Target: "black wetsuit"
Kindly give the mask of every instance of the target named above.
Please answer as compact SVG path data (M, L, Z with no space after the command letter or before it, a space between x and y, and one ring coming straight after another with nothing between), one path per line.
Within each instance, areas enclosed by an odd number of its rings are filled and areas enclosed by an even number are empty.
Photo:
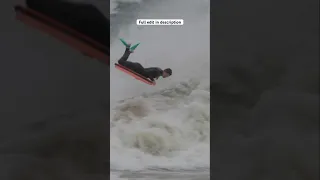
M157 67L144 68L140 63L133 62L127 61L131 52L130 53L129 48L126 48L126 49L123 55L118 61L119 64L130 69L135 72L142 75L143 76L150 79L150 80L154 81L154 79L158 79L158 77L162 75L163 71L163 70Z

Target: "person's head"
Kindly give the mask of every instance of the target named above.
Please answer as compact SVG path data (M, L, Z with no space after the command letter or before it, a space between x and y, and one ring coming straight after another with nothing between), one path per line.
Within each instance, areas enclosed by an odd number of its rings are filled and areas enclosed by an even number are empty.
M168 77L172 75L172 70L169 68L167 68L163 70L162 77L164 78Z

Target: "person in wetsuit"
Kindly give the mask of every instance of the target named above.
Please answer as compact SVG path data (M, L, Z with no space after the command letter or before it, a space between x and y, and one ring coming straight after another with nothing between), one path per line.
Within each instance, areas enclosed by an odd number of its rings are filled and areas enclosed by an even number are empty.
M132 52L130 50L130 45L129 43L127 47L126 45L126 49L123 55L118 61L119 64L141 75L145 77L150 79L152 81L156 81L153 79L157 79L161 76L164 78L168 77L172 75L172 70L169 68L162 70L161 68L157 67L144 68L141 64L136 62L132 62L128 61L129 56Z

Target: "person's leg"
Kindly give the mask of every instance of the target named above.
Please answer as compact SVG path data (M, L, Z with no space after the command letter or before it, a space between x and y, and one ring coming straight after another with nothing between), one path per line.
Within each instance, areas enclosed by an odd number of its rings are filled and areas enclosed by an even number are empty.
M122 60L121 65L135 72L144 76L144 70L143 66L139 63L127 61L123 61Z
M118 61L119 64L139 74L144 75L144 67L139 63L127 61L129 57L130 53L131 53L129 47L131 46L127 46L125 51L123 55Z
M144 75L144 67L139 63L133 63L129 66L131 66L130 69L139 74Z
M118 62L120 65L124 65L125 67L125 64L129 64L125 62L129 62L127 61L131 52L130 53L129 47L126 47L126 49L123 55L118 61Z

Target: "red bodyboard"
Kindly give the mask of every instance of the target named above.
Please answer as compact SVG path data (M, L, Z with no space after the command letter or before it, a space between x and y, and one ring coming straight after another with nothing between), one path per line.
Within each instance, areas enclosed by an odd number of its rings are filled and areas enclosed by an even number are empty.
M115 66L118 70L122 70L121 71L126 73L138 80L139 80L147 84L152 85L153 85L153 86L157 84L153 81L152 81L141 75L123 66L118 64L115 64Z
M62 24L55 20L43 14L38 12L31 9L20 6L15 6L16 18L24 23L32 26L56 38L81 52L85 55L99 60L109 65L109 49L103 45L82 34L75 30L67 26Z

